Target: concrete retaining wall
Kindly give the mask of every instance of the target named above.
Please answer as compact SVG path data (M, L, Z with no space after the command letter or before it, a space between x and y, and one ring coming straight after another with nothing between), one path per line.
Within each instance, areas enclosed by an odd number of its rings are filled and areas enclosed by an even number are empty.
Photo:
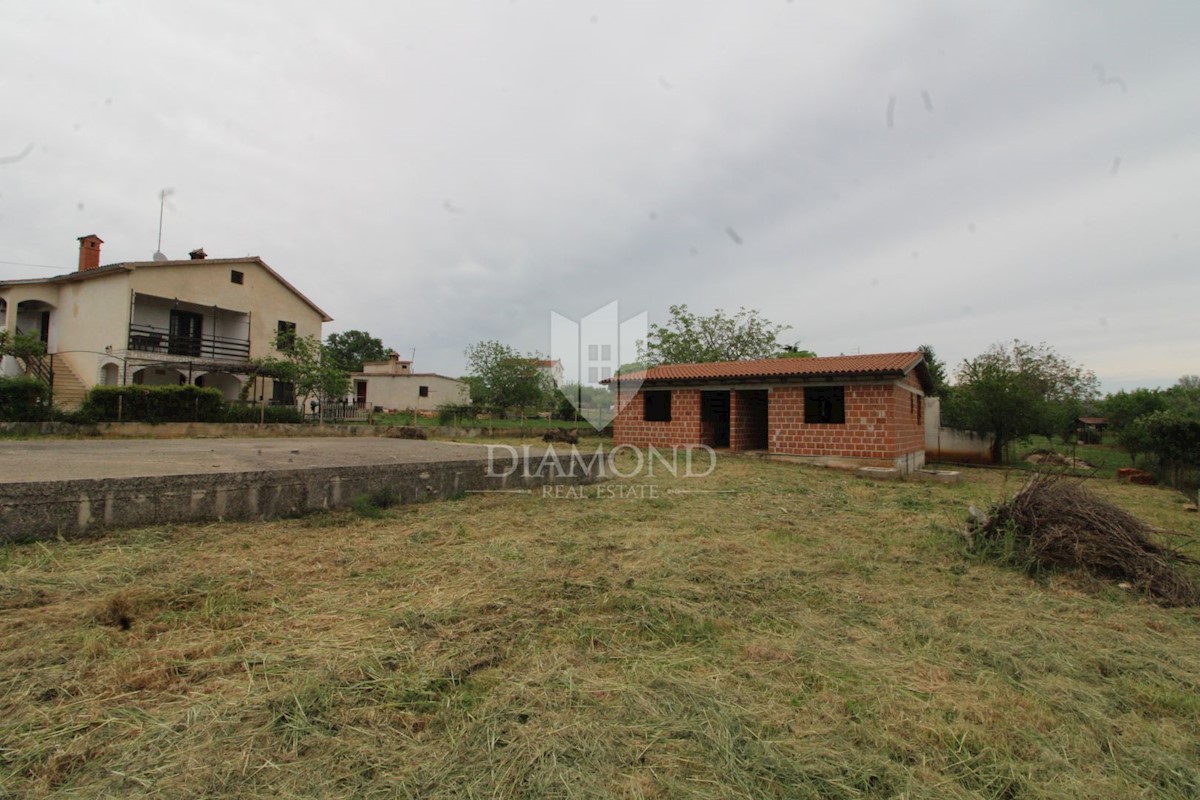
M925 402L925 450L927 460L941 462L987 464L993 463L992 452L993 437L980 436L974 432L941 426L940 399L936 397L926 397Z
M551 484L577 485L597 480L601 461L576 465L572 475L557 476L552 469L539 476L537 455L530 457L528 469L516 469L509 476L489 476L487 459L477 460L169 476L33 482L0 484L0 542L23 541L79 536L100 528L208 522L222 520L259 520L291 516L349 506L354 496L384 494L397 504L451 498L470 491L528 489ZM503 473L506 463L496 469Z

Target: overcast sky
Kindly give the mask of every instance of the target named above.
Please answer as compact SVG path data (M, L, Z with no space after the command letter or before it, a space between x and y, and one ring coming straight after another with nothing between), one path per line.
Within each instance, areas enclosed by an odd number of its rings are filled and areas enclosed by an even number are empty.
M793 328L785 337L823 355L907 350L929 342L951 366L1001 340L1044 341L1098 373L1106 389L1172 383L1183 373L1200 373L1200 47L1200 4L1192 2L817 3L753 2L366 2L3 2L0 11L0 261L75 269L78 236L95 232L105 240L102 263L148 259L156 248L159 190L170 187L162 250L175 259L202 245L213 258L258 254L336 319L325 330L366 329L428 371L460 374L466 344L494 337L526 351L549 351L550 311L576 318L617 299L624 319L642 311L661 323L674 303L699 312L747 306ZM0 279L52 275L53 270L2 263Z

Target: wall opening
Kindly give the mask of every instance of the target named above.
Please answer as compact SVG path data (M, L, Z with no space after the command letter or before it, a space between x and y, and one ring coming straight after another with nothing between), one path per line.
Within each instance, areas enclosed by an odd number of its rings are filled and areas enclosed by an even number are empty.
M294 406L296 403L294 383L277 380L272 381L272 394L270 404L277 405Z
M131 382L136 385L158 386L163 385L182 385L187 383L187 376L177 369L164 367L146 367L135 370L131 378Z
M733 421L730 447L734 450L768 450L768 390L738 390L736 394L736 417Z
M671 402L672 396L670 391L652 390L642 392L643 400L643 421L666 422L671 422Z
M805 391L804 412L804 424L845 424L845 406L844 387L838 386L830 387L807 387Z
M701 443L717 448L730 446L730 391L701 391Z
M194 381L196 385L220 390L224 399L228 401L237 400L240 396L242 382L234 374L211 372L196 377Z

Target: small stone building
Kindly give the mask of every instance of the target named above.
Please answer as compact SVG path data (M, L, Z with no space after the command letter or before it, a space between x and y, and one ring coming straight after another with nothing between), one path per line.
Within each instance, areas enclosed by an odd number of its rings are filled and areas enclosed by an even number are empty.
M882 354L665 365L615 378L609 383L618 393L620 410L613 423L614 445L669 447L700 444L737 451L756 451L825 465L895 467L905 472L924 466L924 399L931 386L927 367L920 352Z

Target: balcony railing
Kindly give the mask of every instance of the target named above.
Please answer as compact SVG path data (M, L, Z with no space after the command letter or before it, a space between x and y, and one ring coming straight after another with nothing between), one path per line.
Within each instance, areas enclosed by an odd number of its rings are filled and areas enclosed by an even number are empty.
M147 325L130 324L128 350L198 358L246 360L249 356L250 344L249 339L215 336L186 336L171 333L169 329Z

